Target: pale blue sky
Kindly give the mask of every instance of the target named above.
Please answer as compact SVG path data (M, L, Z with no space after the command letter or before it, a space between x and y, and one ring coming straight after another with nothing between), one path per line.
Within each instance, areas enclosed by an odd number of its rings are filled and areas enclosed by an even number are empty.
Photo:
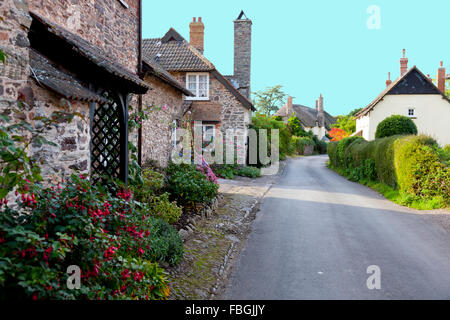
M193 17L201 17L205 25L205 55L223 75L233 74L233 23L242 9L253 22L252 55L252 92L279 84L283 85L285 92L294 97L294 102L312 107L321 92L324 97L325 110L333 115L344 114L358 107L364 107L384 89L388 70L394 80L399 74L399 61L403 47L409 59L409 68L416 64L422 72L435 76L441 59L450 74L450 0L429 0L425 1L407 0L317 0L313 1L281 0L272 1L262 0L169 0L163 1L143 0L143 38L162 37L171 26L189 41L189 25ZM380 7L381 29L377 30L369 29L366 22L370 15L365 11L371 4Z

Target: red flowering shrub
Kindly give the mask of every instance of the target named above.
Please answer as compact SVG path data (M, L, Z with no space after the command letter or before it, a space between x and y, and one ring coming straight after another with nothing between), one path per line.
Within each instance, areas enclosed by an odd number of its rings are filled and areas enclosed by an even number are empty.
M342 129L335 127L330 130L328 134L332 139L330 140L333 141L339 141L346 137L350 136L351 135Z
M152 246L160 240L160 226L162 222L150 216L147 207L140 208L131 198L132 194L127 190L120 189L114 196L99 186L91 186L90 182L83 177L72 176L63 187L42 188L38 185L27 185L23 194L18 197L19 208L14 210L3 204L0 220L0 298L65 299L165 299L169 293L163 270L152 262L161 258ZM68 276L66 268L71 265L78 265L82 271L81 289L69 290L66 285Z

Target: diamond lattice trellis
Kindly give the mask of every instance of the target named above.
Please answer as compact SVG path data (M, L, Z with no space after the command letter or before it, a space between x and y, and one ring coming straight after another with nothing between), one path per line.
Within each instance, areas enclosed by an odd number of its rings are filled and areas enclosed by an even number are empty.
M98 181L98 176L105 176L117 178L120 177L121 169L121 142L120 135L122 131L121 128L121 115L119 107L115 102L110 104L100 105L96 105L93 116L92 129L91 162L92 172Z

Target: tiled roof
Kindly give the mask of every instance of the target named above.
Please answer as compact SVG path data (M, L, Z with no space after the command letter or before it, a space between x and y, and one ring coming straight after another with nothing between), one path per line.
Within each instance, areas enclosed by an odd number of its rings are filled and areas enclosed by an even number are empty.
M147 70L151 72L152 74L180 91L187 96L194 96L194 94L186 88L174 77L169 73L160 65L151 58L147 56L144 54L143 56L144 70L145 70L147 66Z
M31 76L36 80L38 84L42 85L55 92L67 99L101 103L108 103L108 100L91 91L70 75L59 70L50 63L46 58L39 54L34 50L30 50L30 58Z
M208 102L203 102L199 103L193 102L192 107L192 120L203 121L217 121L217 122L221 121L222 109L222 107L220 103Z
M78 53L109 73L115 76L130 82L133 83L139 93L145 93L150 87L136 75L126 69L119 64L113 62L106 57L106 53L104 51L88 42L77 35L49 21L35 13L31 12L33 19L45 26L48 32L64 40L72 46L72 50Z
M316 121L318 118L318 112L315 108L311 108L303 105L293 104L293 110L300 121L304 127L316 127ZM331 125L336 122L335 118L325 111L324 110L325 120L325 126L327 129L331 129ZM273 116L280 116L285 117L287 109L286 105L278 110Z
M177 32L172 28L161 38L143 39L143 55L148 59L152 59L158 63L162 68L168 71L182 71L186 72L190 71L205 72L209 72L233 94L243 106L251 110L255 110L251 102L238 91L229 80L222 75L209 60L204 57L199 51L192 46Z
M163 38L145 39L143 41L143 52L148 58L152 58L157 62L165 69L169 71L210 71L215 69L214 65L210 62L196 49L192 46L182 37L175 30L171 28Z

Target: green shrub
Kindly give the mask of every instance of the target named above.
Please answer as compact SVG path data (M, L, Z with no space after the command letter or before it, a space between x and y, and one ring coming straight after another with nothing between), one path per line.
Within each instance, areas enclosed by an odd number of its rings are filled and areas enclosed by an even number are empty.
M169 202L169 193L164 193L163 195L157 196L152 197L148 203L152 214L152 216L160 218L170 224L176 223L179 219L182 213L182 208L177 206L176 202Z
M331 141L333 142L328 143L327 151L329 156L331 166L335 168L338 168L337 157L337 147L339 142L335 141Z
M387 137L395 135L407 135L411 134L416 135L417 133L417 128L413 120L408 117L399 115L394 115L385 119L378 124L375 135L376 138L380 138Z
M208 180L204 174L196 170L195 165L182 164L178 165L171 163L166 170L167 174L166 190L171 194L172 199L176 200L180 205L196 203L207 203L217 196L218 192L218 185Z
M292 143L295 145L296 151L297 154L302 155L304 154L304 147L309 145L313 146L315 145L314 140L308 137L299 137L293 136Z
M249 166L245 166L237 169L237 171L236 175L241 176L253 178L260 177L261 175L261 170L258 168Z
M216 175L222 178L227 179L234 179L236 168L237 170L237 165L235 164L232 165L228 164L213 164L212 166L211 164L211 168Z
M441 162L439 156L434 147L437 143L432 139L426 136L408 137L395 141L395 167L397 174L399 188L411 194L423 197L431 197L442 196L448 200L450 184L450 170L445 164Z
M172 265L177 265L182 258L184 254L184 250L183 241L176 230L165 221L160 219L155 219L152 224L152 233L150 237L152 239L151 244L148 251L149 252L147 258L153 261L157 261L161 262L165 261Z
M3 207L0 217L0 299L160 299L168 297L168 289L164 273L155 262L157 257L150 251L158 248L154 244L159 241L158 236L162 234L155 227L160 220L150 217L147 210L131 199L131 193L127 189L107 190L98 185L94 186L86 178L73 175L61 186L53 186L45 188L37 184L27 184L18 201L19 208ZM68 265L76 265L81 268L83 277L81 289L77 290L69 290L66 285ZM178 252L170 252L157 260L177 261Z
M154 171L150 169L141 169L141 181L132 186L133 191L135 199L141 202L146 202L151 201L153 197L159 193L162 189L164 185L164 177L161 173Z

